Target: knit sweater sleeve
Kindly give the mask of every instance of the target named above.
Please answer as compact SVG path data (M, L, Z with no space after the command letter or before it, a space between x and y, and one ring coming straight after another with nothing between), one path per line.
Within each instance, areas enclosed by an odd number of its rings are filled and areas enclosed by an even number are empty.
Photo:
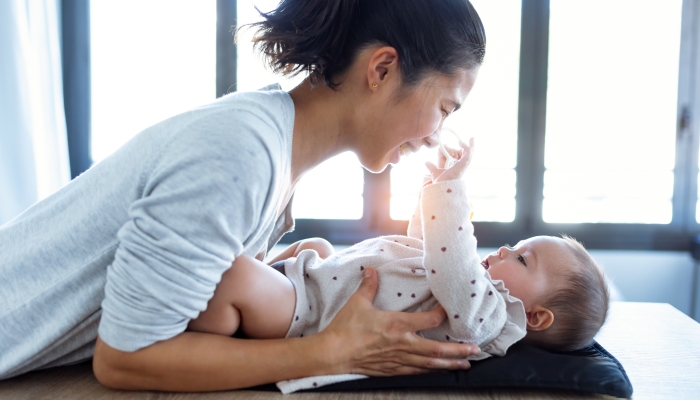
M239 118L205 119L182 128L182 133L169 143L164 143L162 153L143 180L143 193L129 208L129 219L118 232L119 243L113 263L108 267L99 334L108 345L123 351L134 351L183 332L189 321L205 309L223 273L257 236L276 176L271 158L284 158L254 133L262 128L260 123L239 116ZM236 126L237 132L231 132L231 126Z
M449 318L442 324L452 336L446 339L478 344L493 340L501 331L506 322L507 316L505 301L487 277L476 250L476 240L473 230L473 226L469 218L470 208L466 193L466 186L464 180L451 180L426 186L422 189L421 202L421 217L423 222L424 264L429 285L434 296L444 308Z

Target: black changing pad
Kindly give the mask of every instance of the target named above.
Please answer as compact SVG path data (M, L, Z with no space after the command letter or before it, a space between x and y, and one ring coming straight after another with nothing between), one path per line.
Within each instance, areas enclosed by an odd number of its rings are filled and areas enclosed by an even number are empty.
M440 388L466 389L471 388L535 388L577 390L625 398L631 397L633 391L632 386L622 365L598 343L595 343L585 349L564 353L555 353L520 343L513 345L505 357L492 357L482 361L472 362L472 367L468 370L415 375L387 377L378 377L342 382L309 390L314 392L329 391L350 391L387 389ZM265 385L256 389L269 390L277 390L274 385Z

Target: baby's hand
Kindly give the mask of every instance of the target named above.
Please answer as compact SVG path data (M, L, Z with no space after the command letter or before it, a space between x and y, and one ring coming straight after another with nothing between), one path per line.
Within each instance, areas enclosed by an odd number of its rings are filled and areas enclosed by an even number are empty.
M470 138L468 145L460 140L459 143L460 149L451 152L453 157L458 160L449 168L444 168L445 162L445 157L441 152L439 155L438 166L437 166L431 162L426 162L426 166L430 171L433 183L456 179L461 179L472 159L474 151L474 138Z

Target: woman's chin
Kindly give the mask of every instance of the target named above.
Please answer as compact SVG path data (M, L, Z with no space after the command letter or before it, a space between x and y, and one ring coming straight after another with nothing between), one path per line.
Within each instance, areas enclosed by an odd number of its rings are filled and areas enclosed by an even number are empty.
M399 151L388 154L383 159L377 160L364 160L360 159L360 162L363 167L370 172L375 173L380 173L384 171L389 165L396 165L400 160L400 155Z

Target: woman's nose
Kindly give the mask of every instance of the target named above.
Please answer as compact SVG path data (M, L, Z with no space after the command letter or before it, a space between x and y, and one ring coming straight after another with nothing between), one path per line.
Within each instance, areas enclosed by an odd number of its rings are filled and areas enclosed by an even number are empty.
M430 149L435 148L439 143L439 130L424 139L425 146Z

